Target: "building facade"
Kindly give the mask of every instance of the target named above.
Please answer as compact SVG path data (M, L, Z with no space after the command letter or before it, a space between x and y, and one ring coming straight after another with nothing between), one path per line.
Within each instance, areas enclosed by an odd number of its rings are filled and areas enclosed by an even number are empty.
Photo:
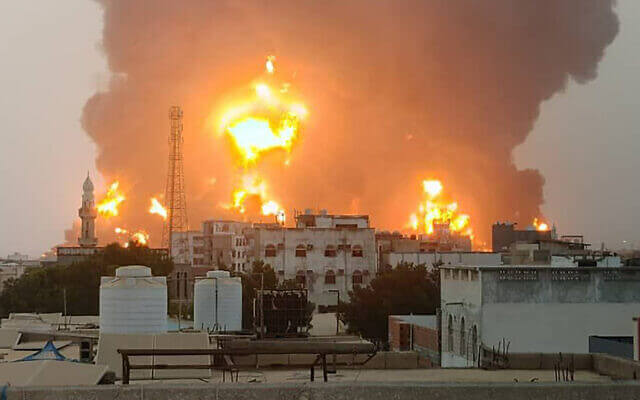
M172 236L172 257L175 263L190 265L194 267L199 267L203 266L229 269L238 272L245 272L250 270L251 257L250 246L248 236L252 224L244 222L224 220L208 220L203 222L201 231L176 232Z
M274 226L254 226L251 240L254 259L263 261L274 269L279 281L294 280L309 291L309 300L315 303L319 309L335 306L339 298L343 301L348 300L348 292L356 286L368 284L377 272L377 256L374 230L368 226L368 216L350 216L340 215L336 216L324 214L313 215L308 213L298 216L296 228L286 228Z
M540 240L550 240L554 239L554 232L551 230L539 231L532 227L529 229L521 230L517 230L515 224L510 222L497 222L492 227L492 252L500 252L509 251L511 245L519 241L530 242L534 242Z
M477 365L480 346L489 349L501 343L507 344L510 353L588 353L590 338L594 336L605 337L632 337L631 322L640 308L640 268L574 267L528 266L441 266L441 331L442 345L441 362L443 367L471 367Z

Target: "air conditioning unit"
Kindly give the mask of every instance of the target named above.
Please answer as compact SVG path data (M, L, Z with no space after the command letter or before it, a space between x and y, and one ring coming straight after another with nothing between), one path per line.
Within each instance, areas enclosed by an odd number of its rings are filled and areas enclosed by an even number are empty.
M307 275L313 275L313 270L311 269L309 269L305 272L307 272Z
M277 246L278 250L284 250L284 243L278 243Z
M339 276L343 276L345 271L343 270L345 269L338 269L338 274Z
M278 270L278 274L280 275L284 275L285 271L283 270Z
M363 273L363 275L368 276L369 275L369 271L368 270L364 270Z
M307 244L307 250L310 251L313 249L313 244Z

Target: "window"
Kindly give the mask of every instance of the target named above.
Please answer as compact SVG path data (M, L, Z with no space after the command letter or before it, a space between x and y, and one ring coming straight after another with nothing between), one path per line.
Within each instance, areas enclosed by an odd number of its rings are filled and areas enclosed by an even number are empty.
M464 317L461 318L460 327L460 354L464 357L467 353L466 345L465 328L465 322Z
M296 246L295 253L295 257L306 257L306 254L307 250L306 246L301 244L301 245Z
M332 271L334 270L327 270L325 276L325 284L335 284L336 282L336 277L334 272Z
M306 278L305 271L301 270L296 273L296 283L300 285L302 288L306 287Z
M475 324L472 329L472 336L471 341L472 339L472 348L471 346L472 354L472 359L475 363L476 359L477 353L477 345L478 347L477 340L477 327Z
M276 255L276 247L272 244L268 244L270 245L265 246L265 257L275 257Z
M354 245L352 249L352 257L363 257L363 251L362 246L358 245Z
M324 252L325 257L336 257L337 253L335 246L331 245L327 245L325 249L325 254Z
M452 316L450 313L448 318L447 337L447 347L449 352L453 352L453 321Z
M361 271L357 270L356 269L353 273L352 278L352 283L354 286L359 285L363 283L363 277Z

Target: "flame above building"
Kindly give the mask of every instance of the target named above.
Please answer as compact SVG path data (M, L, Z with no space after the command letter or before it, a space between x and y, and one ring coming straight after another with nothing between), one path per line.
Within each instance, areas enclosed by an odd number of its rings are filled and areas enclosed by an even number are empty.
M233 210L241 214L247 213L249 201L258 203L259 214L276 216L278 222L285 223L284 211L280 204L271 198L267 191L267 183L258 170L257 165L265 154L274 151L282 151L289 155L299 138L301 120L307 116L308 112L305 105L290 94L290 83L280 82L275 78L275 56L268 56L265 65L265 76L252 85L253 89L250 94L230 107L222 114L220 127L225 136L229 138L234 151L236 165L240 171L236 177L236 187L232 192L232 203L223 205L225 208ZM284 162L285 167L289 165L288 157ZM278 90L273 89L280 86Z
M448 226L449 231L457 233L464 236L468 236L473 240L473 231L470 224L470 215L459 212L458 207L458 203L454 201L448 201L443 192L443 186L440 180L431 179L422 181L422 188L425 199L419 206L419 211L410 216L410 227L415 231L419 233L430 235L434 233L436 225L443 225Z
M540 221L537 217L533 220L532 224L536 230L541 231L547 231L550 229L548 224L544 222Z

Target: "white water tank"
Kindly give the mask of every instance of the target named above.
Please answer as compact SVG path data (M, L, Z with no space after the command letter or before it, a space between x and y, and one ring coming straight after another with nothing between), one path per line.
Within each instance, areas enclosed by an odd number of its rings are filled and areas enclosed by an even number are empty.
M207 272L206 278L201 279L195 283L194 292L194 328L211 331L240 331L242 328L242 289L241 278L238 277L232 278L228 271L217 270Z
M135 265L117 268L115 277L102 277L100 288L100 333L161 333L167 331L167 292L166 277L153 277L149 267Z

